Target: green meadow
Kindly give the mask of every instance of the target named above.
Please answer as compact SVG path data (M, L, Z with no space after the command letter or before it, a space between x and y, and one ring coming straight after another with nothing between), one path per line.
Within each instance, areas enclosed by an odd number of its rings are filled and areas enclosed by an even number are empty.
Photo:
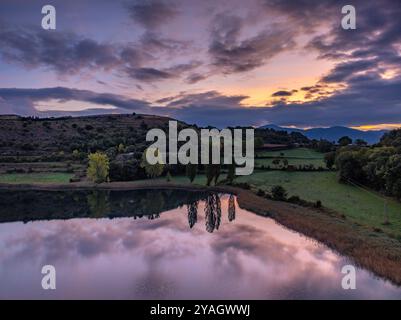
M22 184L39 183L68 183L73 174L67 173L13 173L9 174L0 174L0 183Z
M278 151L265 151L257 152L255 162L255 167L268 167L274 168L279 167L283 165L282 160L286 159L289 165L295 166L312 165L316 168L320 167L325 168L324 156L323 154L310 149L304 148L297 148L293 149ZM273 160L280 159L281 161L280 165L273 164Z

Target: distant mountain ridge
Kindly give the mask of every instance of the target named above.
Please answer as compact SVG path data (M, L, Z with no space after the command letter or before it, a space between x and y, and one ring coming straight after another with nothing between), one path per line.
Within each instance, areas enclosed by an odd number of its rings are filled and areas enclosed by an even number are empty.
M285 131L289 133L293 132L297 132L301 133L310 139L317 139L315 140L325 139L325 140L337 142L340 137L346 136L350 137L354 141L357 139L362 139L370 144L374 144L379 142L381 137L389 130L378 130L364 131L341 126L337 126L326 128L299 129L295 128L281 127L273 124L268 124L259 128L272 129L278 131Z

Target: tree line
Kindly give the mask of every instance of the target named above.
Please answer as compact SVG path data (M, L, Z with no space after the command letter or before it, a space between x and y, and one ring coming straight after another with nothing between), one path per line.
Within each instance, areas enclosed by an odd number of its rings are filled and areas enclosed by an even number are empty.
M383 136L378 144L371 146L359 143L343 145L325 154L326 165L330 168L335 166L338 171L338 178L340 182L354 182L365 185L386 195L395 197L401 201L401 129L388 132Z

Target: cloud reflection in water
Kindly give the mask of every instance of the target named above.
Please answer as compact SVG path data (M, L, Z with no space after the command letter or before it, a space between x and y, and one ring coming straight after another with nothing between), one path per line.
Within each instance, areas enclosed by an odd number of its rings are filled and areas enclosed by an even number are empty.
M0 298L123 298L134 299L161 298L256 299L299 298L396 298L401 296L401 289L374 277L366 271L357 270L357 291L345 291L341 289L341 267L348 261L323 245L282 227L270 219L261 217L234 206L234 199L224 195L218 201L222 213L211 212L207 205L208 201L198 201L194 204L163 212L159 218L154 220L126 218L111 219L79 219L42 221L25 224L18 222L0 224ZM55 265L57 272L57 290L51 292L42 290L40 286L41 277L40 270L45 263Z

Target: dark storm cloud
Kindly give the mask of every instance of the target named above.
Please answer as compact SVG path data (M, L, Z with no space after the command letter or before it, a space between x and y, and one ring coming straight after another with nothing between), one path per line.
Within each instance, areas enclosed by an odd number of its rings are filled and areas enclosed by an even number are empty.
M2 106L1 102L3 102L4 106L8 106L8 113L18 113L12 110L19 110L18 114L28 115L39 114L34 107L35 103L40 101L57 100L61 102L72 101L70 100L87 102L99 105L110 105L119 108L115 111L123 112L127 112L132 110L146 112L149 105L147 102L141 100L129 99L118 95L106 93L97 93L87 90L82 90L59 87L55 87L53 88L32 89L0 88L0 107ZM54 115L60 115L62 112L55 111ZM82 111L87 114L87 110ZM4 113L2 109L0 113ZM103 108L102 113L105 112Z
M282 90L280 91L278 91L272 94L272 97L287 97L292 95L293 93L293 92Z
M169 20L177 14L177 10L173 1L163 0L136 0L128 3L127 6L130 15L132 19L136 22L140 24L147 29L152 29L157 27L163 24Z
M207 78L207 75L198 73L192 73L194 74L190 74L186 79L186 83L190 84L194 84L203 80Z
M310 29L319 25L324 21L326 21L331 17L340 16L342 6L349 4L349 1L341 0L299 0L295 1L283 0L263 0L262 2L266 10L287 18L287 22L296 25L302 29ZM353 4L356 1L352 1Z
M211 40L208 51L211 57L213 65L222 72L228 74L249 71L263 65L268 60L281 52L293 48L295 44L293 37L293 32L280 26L271 25L268 29L260 32L255 36L244 39L240 39L241 30L243 23L242 19L236 16L231 16L222 14L218 14L214 19L211 30Z
M143 49L149 51L153 52L155 51L159 52L161 51L176 52L178 53L188 49L192 43L189 41L181 41L169 38L163 37L157 33L153 32L145 32L142 36L140 40L141 45Z
M322 81L327 82L341 82L345 81L350 78L355 74L359 72L365 72L375 68L377 68L378 62L376 59L371 60L354 60L342 63L337 64L331 71L328 75L322 78Z
M317 85L311 86L302 87L300 90L309 92L311 93L315 93L320 91L324 86L320 84L315 84Z
M395 45L399 44L401 40L401 20L399 19L401 12L401 2L389 0L384 0L379 3L366 1L357 1L355 5L357 12L357 29L352 31L348 30L344 30L338 26L334 26L326 33L313 38L310 42L307 48L317 50L321 58L344 59L365 59L378 58L382 62L394 63L395 61L399 61L399 53Z
M136 68L134 69L130 69L128 73L132 78L143 81L155 81L168 79L174 77L174 75L168 72L160 70L153 68Z
M15 62L29 68L47 67L53 69L58 75L71 75L78 74L86 70L120 71L125 75L134 79L147 82L158 81L165 79L177 78L199 66L200 61L192 61L159 69L145 66L154 62L158 59L151 55L159 53L159 60L163 51L177 51L184 50L186 43L157 37L149 33L144 35L139 45L128 45L100 43L90 39L80 37L72 33L54 32L43 32L38 29L30 30L22 29L0 31L0 53L4 59L10 62Z
M339 124L354 126L366 124L395 123L401 123L401 78L395 79L391 81L385 80L374 74L354 76L351 80L352 84L345 90L326 98L315 101L303 103L281 103L268 107L250 107L244 108L241 104L248 96L226 96L214 91L195 94L182 94L161 99L154 106L145 101L131 99L111 94L100 94L88 91L64 88L30 89L0 89L0 108L5 104L22 109L26 106L24 114L32 114L35 102L53 99L64 101L75 100L95 103L101 105L111 105L116 107L116 112L125 113L133 110L137 112L162 115L167 115L180 120L204 126L211 125L221 127L240 125L260 125L268 123L275 123L280 125L313 126L329 126ZM70 112L50 111L43 113L33 113L45 115L78 115L111 112L106 110L85 110L78 112ZM159 106L165 104L164 108Z
M193 106L213 107L217 108L228 107L236 107L240 106L240 102L249 97L244 95L228 96L223 95L216 91L211 91L207 92L194 94L188 94L184 93L176 96L163 99L156 101L159 103L168 103L167 107L179 108L183 108Z
M50 67L59 73L66 74L72 74L76 73L82 69L100 69L107 70L119 64L119 58L115 48L111 45L99 43L90 39L82 38L70 33L65 33L41 32L41 30L16 29L0 31L0 54L8 61L16 62L28 67L32 67L45 66Z
M175 65L171 67L163 69L149 68L128 68L127 72L130 77L144 82L152 82L164 80L169 79L177 78L183 75L183 74L196 68L201 64L197 61L193 61L188 63Z

